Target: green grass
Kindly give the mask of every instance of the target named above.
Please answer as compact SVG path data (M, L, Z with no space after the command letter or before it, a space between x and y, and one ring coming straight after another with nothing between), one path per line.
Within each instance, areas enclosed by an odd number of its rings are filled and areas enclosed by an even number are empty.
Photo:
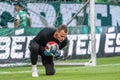
M120 55L119 57L115 57L103 58L98 58L97 61L97 66L93 67L87 66L58 66L54 67L56 68L56 75L52 76L46 76L45 73L44 68L43 66L39 66L38 68L39 72L39 76L40 77L36 78L31 77L31 68L30 66L24 67L16 67L4 68L0 68L0 80L120 80ZM67 62L79 62L79 60L70 60L68 61L64 61ZM87 60L82 60L85 61ZM82 61L81 59L80 61Z

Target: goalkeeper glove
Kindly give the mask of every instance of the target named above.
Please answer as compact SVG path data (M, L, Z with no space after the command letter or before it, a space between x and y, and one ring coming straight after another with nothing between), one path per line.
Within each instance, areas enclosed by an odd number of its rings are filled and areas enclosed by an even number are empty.
M59 50L54 53L54 58L59 59L61 54L61 51Z
M52 48L51 46L50 51L45 50L44 52L45 56L53 56L53 52L52 54L53 51L52 50L53 46Z
M60 49L59 51L57 47L55 50L51 50L54 48L52 46L49 51L45 50L44 52L45 56L52 56L57 59L59 59L61 54Z

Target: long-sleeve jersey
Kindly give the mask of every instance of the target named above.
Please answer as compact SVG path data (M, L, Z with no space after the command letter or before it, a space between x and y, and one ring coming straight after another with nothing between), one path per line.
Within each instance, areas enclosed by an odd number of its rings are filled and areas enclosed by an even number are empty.
M47 28L42 29L33 40L35 41L41 46L45 47L48 42L51 41L56 41L54 42L58 43L59 47L59 49L61 49L65 47L67 45L68 41L67 36L66 38L63 42L59 42L58 39L57 39L53 37L56 30L57 29L51 28L45 27Z

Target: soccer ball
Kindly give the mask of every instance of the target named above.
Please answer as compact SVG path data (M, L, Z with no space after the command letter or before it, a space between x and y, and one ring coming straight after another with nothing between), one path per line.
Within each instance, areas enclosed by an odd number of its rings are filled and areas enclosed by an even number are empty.
M59 46L55 41L51 41L47 43L45 48L47 52L50 52L54 54L54 52L59 50Z

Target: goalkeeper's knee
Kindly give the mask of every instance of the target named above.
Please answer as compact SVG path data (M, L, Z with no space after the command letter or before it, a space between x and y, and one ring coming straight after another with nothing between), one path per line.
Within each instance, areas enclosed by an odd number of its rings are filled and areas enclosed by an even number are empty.
M45 67L46 75L54 75L55 73L54 65L50 64L45 64Z

